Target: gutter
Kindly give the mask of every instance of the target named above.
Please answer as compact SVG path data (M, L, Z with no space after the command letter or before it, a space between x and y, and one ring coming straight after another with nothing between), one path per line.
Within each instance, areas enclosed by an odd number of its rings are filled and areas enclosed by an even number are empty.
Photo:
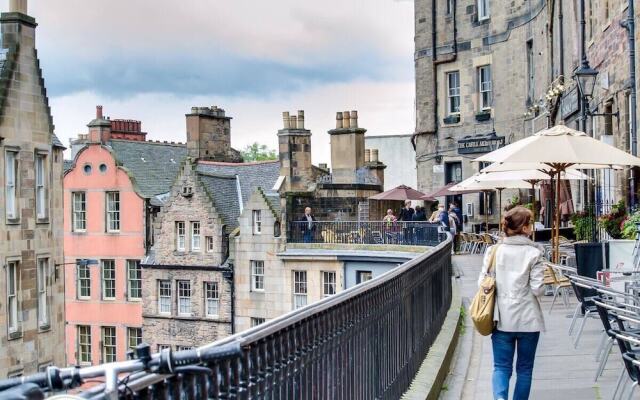
M631 88L630 95L630 109L631 107L630 118L631 154L637 157L637 109L636 71L635 50L635 21L634 0L628 0L628 12L626 21L621 21L621 25L627 30L629 51L630 84ZM634 190L635 186L635 173L631 169L630 178L630 204L633 208L636 204L636 198Z

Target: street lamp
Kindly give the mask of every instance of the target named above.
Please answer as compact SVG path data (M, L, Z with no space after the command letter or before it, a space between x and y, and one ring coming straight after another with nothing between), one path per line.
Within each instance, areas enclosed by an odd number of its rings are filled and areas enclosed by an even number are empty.
M84 266L97 265L99 264L99 261L95 259L77 259L76 261L72 262L62 263L58 263L54 264L55 270L55 280L57 281L59 276L58 269L59 266L70 265Z
M592 97L595 85L597 74L598 76L598 71L590 67L588 62L585 57L582 62L582 64L574 73L574 77L577 82L581 95L585 98Z

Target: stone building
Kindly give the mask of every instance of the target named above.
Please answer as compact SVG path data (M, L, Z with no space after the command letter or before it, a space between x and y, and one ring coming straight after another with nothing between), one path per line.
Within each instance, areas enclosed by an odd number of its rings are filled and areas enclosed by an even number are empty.
M562 122L574 128L578 127L580 104L573 72L580 64L579 1L515 0L478 0L468 3L455 1L415 0L416 131L413 139L416 150L419 189L429 193L447 183L467 178L480 168L472 159L548 127ZM589 105L591 112L620 114L589 117L587 133L629 152L629 62L626 30L619 23L626 18L628 0L585 1L587 55L592 66L600 71L594 96ZM628 192L628 170L620 173L605 170L596 172L600 199L625 199ZM483 197L477 194L469 194L456 198L471 223L483 219ZM512 195L527 196L526 192L504 191L502 205L497 205L495 197L490 199L493 220L497 222L497 207L506 205ZM573 184L573 198L579 209L584 203L584 184Z
M73 158L66 169L64 177L64 218L66 278L65 297L67 362L71 365L86 365L125 360L127 351L142 341L142 274L140 263L153 243L153 220L171 187L187 154L185 144L147 141L140 121L115 119L103 115L102 106L97 106L95 118L88 125L88 132L71 141ZM76 260L93 259L98 265L76 265Z
M169 194L155 222L155 239L153 251L143 264L143 297L148 300L143 303L143 338L154 350L169 347L176 349L191 347L214 341L232 333L234 313L233 294L233 266L228 262L229 250L229 237L238 229L238 219L253 193L260 187L273 187L281 169L278 161L242 163L237 152L230 148L230 119L221 108L192 108L192 113L187 115L187 146L190 156L183 162ZM261 214L255 214L251 216L261 225Z
M32 374L52 364L63 365L65 360L64 346L59 345L64 342L64 269L60 267L63 262L62 191L63 146L55 135L46 89L35 46L36 21L27 14L27 0L11 0L9 11L0 16L1 43L0 48L0 183L4 189L0 191L0 211L2 215L0 226L0 262L2 269L0 276L0 378Z

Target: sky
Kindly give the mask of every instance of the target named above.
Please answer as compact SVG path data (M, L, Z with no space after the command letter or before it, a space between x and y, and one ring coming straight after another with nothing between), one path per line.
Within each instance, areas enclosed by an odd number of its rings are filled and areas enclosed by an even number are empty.
M328 130L335 127L335 112L346 110L359 110L359 126L366 128L369 135L408 134L414 131L413 0L324 0L320 1L284 0L179 0L30 0L29 11L38 23L36 42L58 137L66 144L80 133L86 133L86 124L95 116L95 105L103 105L106 116L141 120L148 139L185 142L185 115L192 106L220 106L232 117L232 146L238 149L256 141L276 149L277 130L282 128L282 112L304 109L307 128L312 130L313 163L330 162ZM0 0L0 8L7 10L9 0Z

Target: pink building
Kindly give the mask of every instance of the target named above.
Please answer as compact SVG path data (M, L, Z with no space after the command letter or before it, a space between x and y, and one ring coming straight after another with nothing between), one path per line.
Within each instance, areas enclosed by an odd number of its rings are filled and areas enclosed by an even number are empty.
M66 351L69 364L93 364L125 359L127 350L141 342L142 335L142 279L140 263L152 244L153 236L151 220L158 211L186 155L186 145L146 141L139 121L123 120L111 120L102 116L102 107L98 106L96 118L88 124L89 133L72 142L74 158L64 175L64 244L66 268L65 272ZM95 265L74 264L81 259L97 260Z

